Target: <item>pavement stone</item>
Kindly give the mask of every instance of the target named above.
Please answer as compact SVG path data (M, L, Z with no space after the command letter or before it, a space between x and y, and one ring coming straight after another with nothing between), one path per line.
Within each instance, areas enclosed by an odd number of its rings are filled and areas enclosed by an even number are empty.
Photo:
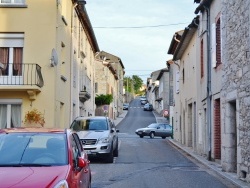
M250 183L247 182L243 179L238 178L236 173L231 173L222 171L222 168L220 164L216 162L212 161L209 161L204 157L198 154L191 148L181 144L176 141L176 140L169 138L168 141L175 146L183 151L187 153L195 159L212 170L219 175L231 182L237 186L241 188L250 188ZM114 121L115 125L118 125L122 120L122 119L126 117L128 111L124 109L123 113L118 116ZM163 117L155 111L153 111L153 113L156 119L156 122L160 123L163 122L167 122L166 118Z

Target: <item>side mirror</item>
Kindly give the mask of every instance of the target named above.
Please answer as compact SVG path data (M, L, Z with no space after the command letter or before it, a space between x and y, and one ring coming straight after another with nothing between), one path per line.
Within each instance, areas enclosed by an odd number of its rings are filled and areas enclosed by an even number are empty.
M86 166L86 162L83 158L79 157L78 158L77 164L79 164L77 166L81 168L87 167Z

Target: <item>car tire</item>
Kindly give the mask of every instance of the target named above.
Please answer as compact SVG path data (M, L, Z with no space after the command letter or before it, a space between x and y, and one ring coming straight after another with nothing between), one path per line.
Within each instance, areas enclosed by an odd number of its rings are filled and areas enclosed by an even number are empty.
M143 138L145 136L141 135L140 134L140 138Z
M162 139L166 139L165 135L164 137L163 135Z
M118 157L118 138L117 140L116 147L113 153L114 158L115 157Z
M153 139L155 135L154 132L150 132L150 138L152 138Z
M112 147L110 152L107 156L106 161L108 163L113 163L114 156L113 153L113 147Z

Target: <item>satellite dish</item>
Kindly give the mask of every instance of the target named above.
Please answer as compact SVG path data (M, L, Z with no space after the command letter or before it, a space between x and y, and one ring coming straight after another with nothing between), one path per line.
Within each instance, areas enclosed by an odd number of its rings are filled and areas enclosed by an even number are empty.
M58 56L56 51L53 47L51 57L51 66L53 67L57 65L58 63Z

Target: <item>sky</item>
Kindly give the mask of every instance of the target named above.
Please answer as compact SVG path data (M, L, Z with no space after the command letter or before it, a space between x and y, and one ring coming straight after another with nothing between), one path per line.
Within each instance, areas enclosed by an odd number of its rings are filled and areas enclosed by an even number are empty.
M142 79L145 84L151 73L161 69L166 68L166 61L171 59L173 57L167 53L173 36L175 32L185 29L192 21L197 16L193 13L199 4L195 4L193 0L126 0L87 0L86 6L85 6L97 40L98 45L101 50L114 55L120 58L125 68L125 76L137 75Z

